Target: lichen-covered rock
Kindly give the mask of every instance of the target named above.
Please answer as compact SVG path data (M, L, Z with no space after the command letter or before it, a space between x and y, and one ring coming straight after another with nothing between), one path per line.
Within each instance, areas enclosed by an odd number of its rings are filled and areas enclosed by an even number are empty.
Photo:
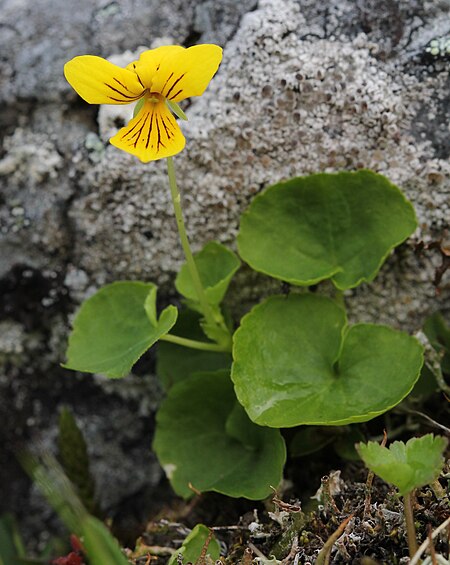
M441 146L436 152L434 127L429 130L429 140L424 115L430 120L441 113L449 76L445 62L435 64L432 73L427 73L418 50L396 53L390 46L390 59L379 58L385 37L376 32L344 34L343 18L331 17L320 39L307 33L311 26L315 30L319 16L304 10L314 23L309 23L303 14L301 2L262 1L258 10L246 15L236 36L227 46L220 70L204 97L193 101L185 129L188 148L176 158L188 227L197 247L213 238L233 244L239 216L253 194L269 184L294 175L366 167L382 173L403 188L416 207L421 228L416 237L428 240L438 236L448 224L450 166ZM183 256L177 242L163 163L143 164L109 146L103 155L79 180L85 196L75 199L70 212L77 234L76 263L99 282L122 277L144 278L162 284L170 281ZM365 318L392 322L412 330L426 313L440 306L432 284L434 266L414 256L411 247L392 261L371 288L354 291L353 310ZM99 109L99 128L105 144L114 129L109 107ZM116 108L115 120L128 121L130 108ZM402 26L412 25L411 10L404 10ZM422 49L430 36L424 24ZM350 5L339 8L349 21ZM262 288L256 287L252 298L256 299ZM370 17L376 21L376 8Z
M61 178L61 171L64 166L64 160L49 136L18 127L11 136L5 139L4 147L7 153L0 161L0 178L3 182L2 197L5 201L0 209L0 227L1 236L0 277L8 272L13 264L22 263L39 268L48 268L52 262L55 267L65 260L68 232L65 215L66 204L71 195L72 191L69 181Z

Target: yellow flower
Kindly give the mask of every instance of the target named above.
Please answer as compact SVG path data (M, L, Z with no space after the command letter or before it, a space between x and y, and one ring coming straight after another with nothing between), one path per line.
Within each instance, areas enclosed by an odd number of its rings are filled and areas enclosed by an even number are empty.
M90 55L78 56L67 63L64 68L65 77L78 94L87 102L93 104L127 104L143 99L142 107L136 116L110 140L113 145L138 157L141 161L145 162L175 155L184 148L185 139L174 117L169 109L168 104L178 102L192 96L201 96L217 70L222 58L222 49L217 45L205 44L186 48L178 46L166 46L147 51L141 54L139 60L131 63L125 68L119 67L99 57Z

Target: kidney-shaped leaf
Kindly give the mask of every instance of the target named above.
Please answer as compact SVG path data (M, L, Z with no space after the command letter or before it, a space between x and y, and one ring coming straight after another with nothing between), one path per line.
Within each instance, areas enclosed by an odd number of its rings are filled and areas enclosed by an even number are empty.
M194 495L189 484L199 491L214 491L233 497L243 497L254 500L263 499L271 493L270 485L276 487L280 481L286 456L285 445L279 431L254 425L237 402L228 372L219 372L195 375L173 386L157 415L157 425L153 447L176 493L186 498Z
M73 322L73 330L69 338L66 368L85 372L100 373L113 378L126 376L136 362L158 339L169 331L176 322L177 310L174 306L168 306L156 320L156 295L157 289L155 284L131 281L123 281L110 284L104 287L83 303Z
M356 446L361 457L370 470L387 482L393 484L399 489L399 493L403 495L417 488L433 482L439 476L444 464L443 452L447 445L447 440L442 437L434 437L431 433L419 438L412 438L406 443L399 441L395 441L387 448L382 446L375 442L361 443Z
M366 421L388 410L399 402L409 393L418 377L422 363L422 348L415 338L385 326L359 324L349 328L344 311L331 299L310 294L272 297L256 307L244 317L240 327L234 336L232 377L238 399L254 422L271 427L291 427L304 424L334 425Z
M233 276L240 267L240 262L236 254L220 243L213 241L205 245L203 249L194 255L194 259L209 303L215 305L219 304L222 300ZM198 299L187 264L185 262L179 272L176 278L175 285L179 293L189 300L198 301Z
M338 289L348 289L356 286L363 281L371 281L392 249L406 239L414 230L417 224L413 208L398 188L381 175L365 170L355 172L343 172L335 174L318 174L296 178L270 187L254 198L248 209L242 216L238 240L239 255L254 269L293 284L310 285L330 277Z

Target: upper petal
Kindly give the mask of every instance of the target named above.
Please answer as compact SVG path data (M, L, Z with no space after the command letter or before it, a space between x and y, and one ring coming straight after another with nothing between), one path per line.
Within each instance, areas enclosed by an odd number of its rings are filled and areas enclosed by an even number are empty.
M155 91L152 87L153 80L161 65L161 63L166 57L175 56L186 50L184 47L178 46L162 46L157 48L145 51L140 55L139 60L133 62L126 67L128 69L136 73L139 79L149 91Z
M128 125L120 130L115 136L110 139L111 144L138 157L142 162L146 162L172 156L182 151L185 145L185 139L174 117L167 107L163 99L156 102L147 99L138 115L130 121Z
M133 102L140 98L146 89L140 82L136 74L130 70L117 66L100 57L88 55L76 57L64 65L64 73L67 80L79 95L87 102L93 104L124 104Z
M186 48L173 46L160 48L142 53L139 63L148 60L155 64L151 81L151 91L160 93L165 97L176 102L192 96L200 96L205 90L218 68L222 58L222 50L219 46L211 44L204 44Z

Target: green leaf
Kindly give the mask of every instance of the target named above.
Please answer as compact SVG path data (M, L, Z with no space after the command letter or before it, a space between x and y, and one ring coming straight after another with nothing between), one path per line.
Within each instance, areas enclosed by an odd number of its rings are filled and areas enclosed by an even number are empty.
M194 255L194 259L199 272L200 279L203 285L208 302L213 305L219 304L222 300L228 288L230 282L233 276L240 267L240 262L236 254L220 243L213 241L205 245L203 249ZM198 299L187 264L185 262L179 272L176 278L175 285L178 292L186 298L192 301L197 301Z
M284 442L279 431L254 425L237 403L228 372L221 371L214 373L198 374L173 386L157 415L157 425L153 447L176 493L188 499L193 493L188 484L201 492L214 491L233 497L243 497L254 500L263 499L271 493L270 485L276 487L280 481L286 456Z
M168 333L175 323L178 315L178 311L176 307L171 305L165 308L157 319L156 303L157 287L153 284L144 302L144 308L149 320L151 324L156 330L163 331L163 333L159 334L157 340L166 333ZM140 310L138 314L141 314Z
M23 543L14 518L11 514L2 514L0 517L0 565L19 565L21 561L19 560L25 556L25 551Z
M357 449L366 466L385 481L395 485L399 490L400 495L404 495L415 489L428 484L437 479L444 465L443 453L447 445L447 440L441 436L435 437L431 433L419 438L412 438L406 444L400 441L396 441L387 448L382 446L375 442L361 443L357 445Z
M450 327L447 325L443 316L440 312L436 312L427 319L424 325L424 332L435 350L442 355L442 370L445 374L450 375Z
M90 515L85 515L82 520L81 525L83 536L83 545L89 558L90 565L129 565L129 562L122 552L117 541L102 522Z
M71 411L66 408L62 408L59 419L58 449L60 462L67 476L73 484L81 501L90 513L95 514L99 513L95 500L95 482L90 472L89 461L85 439Z
M211 534L209 528L202 524L197 524L183 542L182 547L173 554L169 560L168 565L176 565L178 562L178 554L182 555L184 564L191 563L197 563L203 552L206 544ZM209 555L213 563L220 557L220 546L215 537L213 535L208 544L206 555Z
M216 324L208 323L204 317L201 321L200 324L204 333L210 340L219 344L226 350L231 350L232 332L226 323L220 311L220 307L216 305L212 305L211 308Z
M133 113L133 118L135 118L138 114L144 105L145 99L144 97L137 101L137 102L134 108Z
M122 377L128 374L135 363L159 338L169 332L176 322L177 310L174 306L168 306L161 314L159 320L156 320L156 286L150 283L123 281L107 285L83 303L73 323L73 330L69 338L69 344L67 352L67 362L64 367L75 370L94 373L101 373L109 377Z
M220 369L229 369L231 366L231 355L227 353L211 352L192 349L167 342L161 341L158 345L156 371L166 389L170 388L174 384L192 375L190 374L207 371L214 371ZM201 317L198 313L191 310L181 310L175 325L173 327L172 334L200 341L205 341L205 336L201 328L200 323Z
M270 187L255 197L242 217L238 239L239 254L253 269L290 283L300 285L311 285L330 277L338 289L352 288L364 281L373 280L390 251L408 237L417 226L414 210L398 188L381 175L365 170L356 172L326 173L296 178Z
M56 460L47 453L43 453L39 460L28 454L22 454L21 460L22 464L31 477L70 532L74 533L83 539L83 545L86 550L90 565L129 565L116 540L104 524L87 512L77 495L71 483Z
M188 119L186 115L179 105L175 102L168 99L166 99L166 103L170 110L179 118L184 121L188 121Z
M410 391L418 378L423 360L422 347L415 338L385 326L362 324L348 327L345 313L332 299L310 294L271 297L257 306L242 319L241 326L234 335L232 377L239 402L244 406L251 420L258 424L277 428L301 425L336 425L367 421L398 404Z

